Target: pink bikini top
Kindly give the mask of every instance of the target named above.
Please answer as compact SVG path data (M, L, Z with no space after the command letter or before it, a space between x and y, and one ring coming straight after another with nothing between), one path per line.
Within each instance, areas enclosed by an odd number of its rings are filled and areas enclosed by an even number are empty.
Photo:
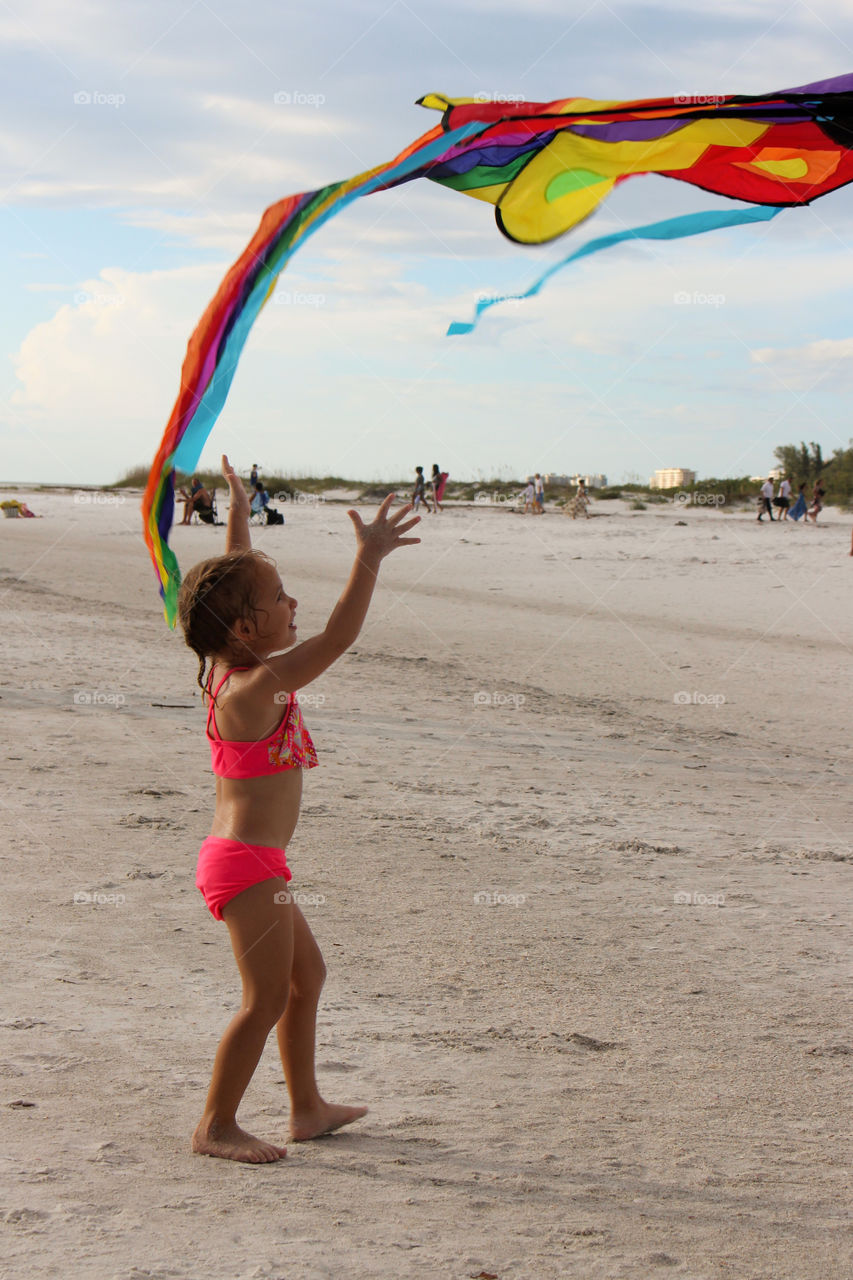
M206 689L210 700L206 730L211 749L213 773L219 777L238 779L269 775L290 769L315 767L319 763L312 740L303 720L301 709L294 692L288 694L286 707L280 724L270 737L259 741L227 741L220 738L215 719L215 699L223 685L233 672L249 668L233 668L228 670L211 694L212 672Z

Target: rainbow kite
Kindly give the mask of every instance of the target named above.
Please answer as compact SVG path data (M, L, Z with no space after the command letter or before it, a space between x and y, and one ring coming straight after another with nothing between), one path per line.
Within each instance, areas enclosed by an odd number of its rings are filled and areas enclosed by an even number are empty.
M727 226L769 219L788 206L803 205L853 180L853 74L764 96L708 96L617 102L573 98L547 103L500 103L426 95L420 105L442 110L442 121L390 162L348 180L283 199L266 210L252 240L226 276L189 341L178 397L152 467L142 504L145 537L157 574L167 622L174 627L180 572L167 540L173 519L175 469L191 473L222 408L249 331L290 257L315 230L356 198L424 177L494 205L498 229L517 244L544 244L576 226L599 206L616 184L640 173L673 178L736 200L753 202L751 208L686 215L593 240L544 273L523 296L535 294L550 275L571 261L628 239L673 239ZM470 332L481 312L499 299L480 301L473 324L451 324L449 333Z

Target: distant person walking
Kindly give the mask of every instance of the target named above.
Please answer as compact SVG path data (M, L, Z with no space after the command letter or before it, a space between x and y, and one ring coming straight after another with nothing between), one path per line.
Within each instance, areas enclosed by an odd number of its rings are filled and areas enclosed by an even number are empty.
M258 464L253 462L250 477L250 484L253 489L256 488L259 478Z
M813 491L812 504L807 513L807 519L809 518L815 523L820 512L823 508L822 498L826 495L819 478L815 483Z
M429 486L432 493L435 511L438 512L442 511L440 501L443 496L446 483L449 473L441 471L438 464L432 464L432 473Z
M772 512L772 503L774 492L772 479L768 478L761 487L759 499L759 510L757 518L758 522L762 522L765 512L773 523L774 518Z
M532 478L528 478L528 482L524 491L524 514L535 514L535 486Z
M417 512L420 505L422 504L426 507L427 511L432 511L426 493L426 488L424 475L422 466L415 466L416 475L415 484L412 497L412 505L414 512Z
M544 514L544 481L539 472L534 475L534 485L535 491L534 504L534 514Z
M780 513L779 520L787 521L790 504L792 489L791 483L789 478L785 475L780 482L778 497L775 500L775 504Z
M796 501L790 511L790 516L795 522L805 516L807 511L807 504L805 496L805 483L801 483Z

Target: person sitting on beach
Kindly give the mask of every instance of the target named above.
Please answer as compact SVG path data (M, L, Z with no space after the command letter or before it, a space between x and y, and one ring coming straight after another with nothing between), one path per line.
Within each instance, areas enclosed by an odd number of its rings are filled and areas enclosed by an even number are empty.
M251 515L265 517L266 525L283 525L285 521L284 516L279 513L277 509L269 505L269 495L261 481L254 485L255 491L251 503Z
M36 514L31 511L26 503L22 501L19 504L19 516L26 518L41 518L36 516Z
M235 1115L261 1057L269 1033L275 1025L290 1105L290 1138L302 1142L356 1121L367 1108L328 1103L320 1094L315 1075L315 1024L326 967L313 933L287 886L292 874L285 855L299 818L303 771L318 761L295 692L318 678L355 643L363 625L384 557L421 539L403 536L419 522L408 504L389 516L394 494L387 496L368 526L355 510L348 511L358 547L350 577L323 631L299 643L297 639L296 600L285 591L274 561L251 547L248 493L224 455L221 468L231 490L225 554L198 563L186 574L178 598L178 613L186 642L199 660L198 683L208 704L207 732L216 780L216 802L211 832L199 852L196 883L215 919L225 921L242 982L242 1003L219 1043L204 1111L191 1140L195 1153L253 1163L277 1162L286 1149L241 1130Z
M180 523L184 525L190 524L193 513L205 508L212 512L213 503L211 495L195 475L191 481L190 494L183 488L179 489L180 498L184 505L183 517Z
M263 484L258 481L254 481L254 493L251 502L251 514L256 515L264 512L269 503L269 496Z

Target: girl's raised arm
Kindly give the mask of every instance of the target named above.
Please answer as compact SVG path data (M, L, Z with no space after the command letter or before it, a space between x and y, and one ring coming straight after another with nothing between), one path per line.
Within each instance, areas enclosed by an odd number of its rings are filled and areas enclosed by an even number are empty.
M319 676L353 644L361 629L370 604L382 560L399 547L420 543L420 538L403 536L421 521L419 516L406 520L412 505L406 505L389 517L389 511L395 495L390 493L382 503L373 521L366 525L355 510L347 511L354 525L358 546L355 560L349 579L339 600L331 614L323 632L306 640L286 653L266 660L261 669L260 679L274 681L279 687L289 691L303 687Z
M226 554L234 552L251 550L251 539L249 529L250 504L244 485L235 472L226 455L222 455L221 464L222 473L229 486L230 500L226 533Z

